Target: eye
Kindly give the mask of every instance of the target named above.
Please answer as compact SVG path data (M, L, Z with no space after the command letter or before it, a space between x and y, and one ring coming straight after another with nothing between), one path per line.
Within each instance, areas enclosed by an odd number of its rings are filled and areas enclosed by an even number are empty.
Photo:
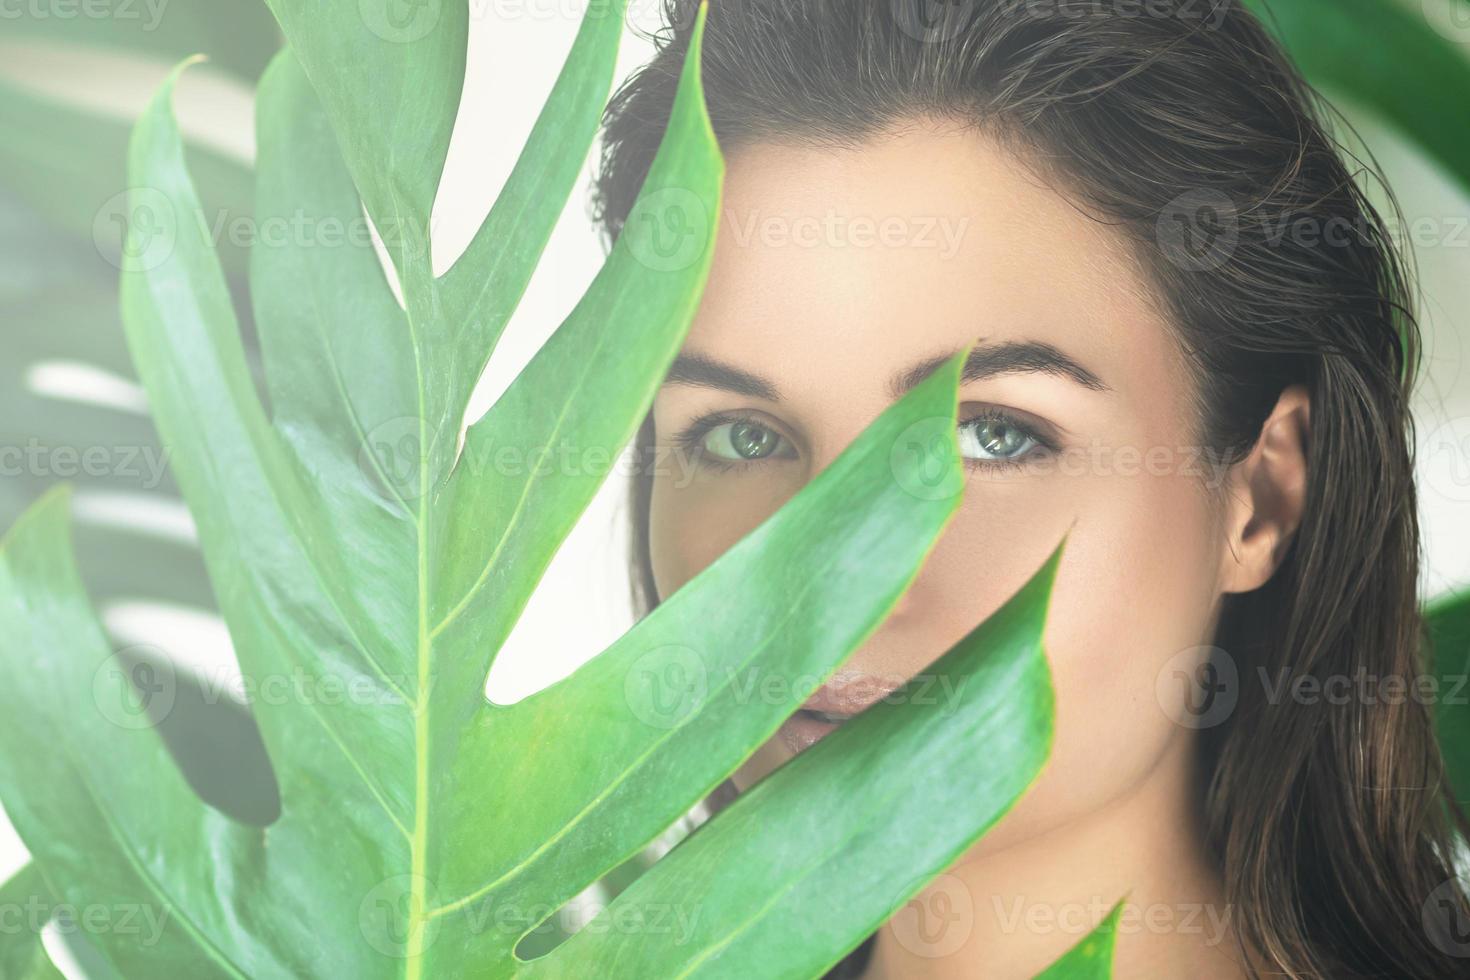
M782 442L782 437L771 429L749 420L733 421L711 427L705 434L700 447L719 458L735 461L747 461L766 458L773 455Z
M1048 441L1014 415L992 406L960 423L958 427L958 441L961 454L966 460L981 465L995 465L1018 464L1034 456L1043 454L1052 448Z
M773 428L754 418L717 413L697 420L676 438L676 442L687 451L697 455L701 463L717 469L736 468L770 459L788 457L795 455L788 440Z

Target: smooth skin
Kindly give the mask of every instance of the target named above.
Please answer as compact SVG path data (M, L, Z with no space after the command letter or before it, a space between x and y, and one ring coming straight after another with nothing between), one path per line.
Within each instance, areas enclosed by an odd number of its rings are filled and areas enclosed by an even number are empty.
M933 120L914 119L849 149L759 143L731 152L712 274L683 351L759 376L775 388L776 399L678 380L662 386L654 405L658 448L688 446L690 425L711 411L745 418L696 433L694 469L660 468L651 500L650 542L657 589L665 598L769 516L836 457L892 400L891 378L917 363L973 345L1046 344L1089 371L1101 388L1056 371L1015 370L967 383L959 391L960 443L968 476L960 507L891 617L841 666L836 684L860 674L891 680L917 675L1016 592L1071 529L1056 581L1044 640L1056 688L1057 724L1053 755L1027 794L982 840L882 928L867 978L1026 978L1039 972L1092 929L1119 898L1129 901L1117 942L1116 977L1243 977L1221 884L1205 853L1193 751L1197 730L1182 722L1187 686L1158 679L1195 665L1212 636L1224 594L1253 590L1269 580L1300 521L1310 401L1300 386L1284 392L1250 457L1228 468L1193 449L1193 387L1175 334L1129 245L989 134ZM734 777L742 791L794 755L779 735L766 742ZM1010 420L964 421L997 408Z

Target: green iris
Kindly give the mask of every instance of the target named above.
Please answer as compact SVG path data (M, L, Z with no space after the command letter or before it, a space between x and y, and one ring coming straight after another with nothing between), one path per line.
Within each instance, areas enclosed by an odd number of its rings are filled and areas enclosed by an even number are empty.
M732 421L714 427L704 436L703 449L717 459L740 461L764 459L776 453L780 446L782 437L770 428L751 421Z

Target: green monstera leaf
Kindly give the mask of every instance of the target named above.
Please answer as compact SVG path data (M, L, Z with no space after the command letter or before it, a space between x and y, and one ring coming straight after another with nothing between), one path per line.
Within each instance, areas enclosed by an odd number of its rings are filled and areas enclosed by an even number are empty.
M624 863L722 781L796 709L806 692L792 679L828 676L892 611L958 505L963 487L955 429L961 351L898 401L786 505L575 674L514 705L492 705L483 692L490 665L555 552L606 476L609 467L545 465L568 449L613 455L630 442L686 333L711 263L723 168L699 88L700 44L690 50L666 135L624 234L580 303L500 399L459 438L470 392L533 271L588 152L611 81L624 5L594 3L511 179L467 253L442 277L432 273L428 224L463 79L466 9L431 3L425 21L380 18L373 4L273 3L290 45L267 69L258 97L257 217L292 219L301 232L252 247L250 291L265 380L258 390L222 265L209 239L170 105L177 69L134 130L129 158L131 228L123 250L122 305L127 342L197 534L278 789L278 813L247 823L204 802L158 736L188 680L171 660L112 646L95 617L73 560L66 490L47 493L0 543L0 797L36 861L15 887L73 906L133 910L164 925L153 933L104 928L89 936L111 968L126 977L813 976L833 964L971 844L1019 798L1044 763L1052 737L1052 694L1040 636L1062 546L997 613L933 665L962 696L944 713L916 697L878 705L736 801L620 893L602 918L535 960L516 956L518 942L600 876ZM785 697L749 698L749 678L787 680ZM33 935L0 950L42 970ZM381 234L392 268L380 263L365 216ZM893 824L922 829L895 843Z
M1470 189L1470 69L1462 44L1470 41L1470 5L1461 0L1279 0L1246 0L1246 6L1274 31L1309 82L1333 94L1344 95L1382 118Z
M6 526L59 479L76 481L83 501L129 502L134 512L177 514L183 506L143 400L64 398L34 381L62 365L129 386L137 381L123 339L118 312L117 285L130 125L127 121L74 105L8 78L0 80L0 192L0 244L7 258L0 280L0 316L7 353L0 371L0 444L26 452L30 461L0 484L0 525ZM219 5L208 0L118 1L48 11L33 5L6 18L5 44L89 54L165 59L168 65L199 50L211 53L218 71L237 82L253 82L282 42L278 28L263 4ZM98 601L143 600L208 611L213 607L197 547L186 537L113 507L104 514L89 504L79 516L77 535L83 574ZM196 177L213 216L249 219L253 181L247 164L201 148L191 157ZM221 259L236 289L243 294L246 253L220 234Z

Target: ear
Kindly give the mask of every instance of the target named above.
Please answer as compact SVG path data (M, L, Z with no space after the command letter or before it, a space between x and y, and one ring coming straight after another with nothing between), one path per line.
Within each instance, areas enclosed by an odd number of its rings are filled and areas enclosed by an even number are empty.
M1266 584L1280 564L1301 521L1307 484L1307 455L1310 436L1310 397L1305 385L1293 384L1284 389L1249 455L1231 468L1224 528L1225 538L1221 574L1223 592L1248 592Z

